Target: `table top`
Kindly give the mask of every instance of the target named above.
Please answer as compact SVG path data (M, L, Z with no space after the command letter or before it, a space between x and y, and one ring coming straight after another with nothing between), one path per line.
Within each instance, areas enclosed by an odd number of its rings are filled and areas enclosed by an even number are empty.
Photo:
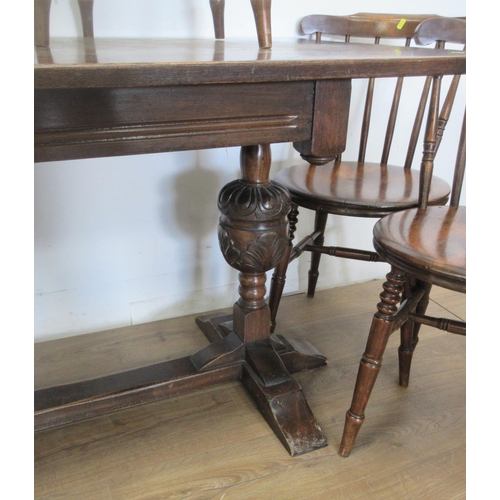
M432 74L464 74L466 69L465 52L458 50L441 50L355 43L348 44L326 41L319 44L307 39L282 39L274 40L272 49L259 49L254 39L226 40L222 41L193 39L112 39L52 38L50 47L36 47L35 52L35 89L133 87L222 83L316 80L321 79L407 76L418 76Z

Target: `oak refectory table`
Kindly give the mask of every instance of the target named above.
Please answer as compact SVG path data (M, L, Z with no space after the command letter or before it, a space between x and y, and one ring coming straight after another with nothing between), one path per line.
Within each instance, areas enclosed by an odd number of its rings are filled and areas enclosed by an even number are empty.
M52 39L50 47L36 47L34 76L35 90L35 162L39 162L187 150L241 146L241 178L223 186L217 202L220 210L219 243L228 264L239 271L239 297L230 316L200 317L197 322L211 344L190 356L107 376L35 391L35 429L40 430L93 417L112 411L234 380L241 380L273 430L292 456L326 446L326 439L307 402L300 386L289 373L324 365L327 360L308 343L270 334L269 309L265 300L265 273L279 263L287 245L287 214L291 204L287 191L269 180L271 143L291 142L304 159L315 165L326 163L345 150L352 78L466 73L465 52L371 45L330 43L317 44L308 40L274 40L272 49L259 49L254 40L188 40L76 39Z

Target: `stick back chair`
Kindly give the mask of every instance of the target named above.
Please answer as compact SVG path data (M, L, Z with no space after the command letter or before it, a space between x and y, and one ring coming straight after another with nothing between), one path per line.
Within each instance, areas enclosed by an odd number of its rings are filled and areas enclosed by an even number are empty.
M272 45L271 22L270 12L271 10L271 0L250 0L256 25L259 44L259 48L270 48ZM35 46L42 47L48 47L50 43L50 12L52 0L35 0ZM78 0L84 38L94 38L94 33L93 10L94 0ZM225 39L225 34L224 14L225 4L225 0L210 0L210 6L213 20L215 36L216 39Z
M271 332L275 329L277 312L285 283L288 264L306 251L312 253L308 281L307 297L313 297L319 275L318 269L322 254L351 259L376 262L381 260L379 255L372 251L324 245L324 236L328 214L361 217L379 218L393 212L418 206L418 171L411 168L421 129L432 78L426 78L416 108L415 118L403 167L387 164L395 132L404 79L400 77L396 80L380 162L369 162L365 160L369 133L371 122L376 79L372 78L368 81L357 161L346 161L339 156L334 162L321 165L312 165L305 163L283 169L276 174L275 181L283 185L291 192L292 209L289 215L289 227L290 245L287 253L273 274L269 298L271 313ZM426 19L439 16L426 15L366 14L361 13L350 16L311 15L301 19L301 29L304 34L316 34L316 41L321 41L323 35L341 35L348 44L353 37L373 40L377 45L382 40L399 40L409 47L416 27ZM298 219L298 207L315 210L314 230L293 247L293 241ZM437 177L433 183L429 198L429 204L445 204L449 198L450 185ZM449 87L448 96L442 108L439 123L439 137L441 137L451 111L459 80L458 75ZM435 46L441 48L445 45L440 42Z
M466 207L459 204L465 169L465 138L466 134L465 111L461 131L449 206L430 206L429 194L432 189L432 174L438 141L440 88L442 77L437 75L433 80L420 174L418 207L398 212L381 218L374 226L373 237L374 246L379 255L391 265L372 323L365 351L361 360L351 406L347 413L345 426L339 452L342 457L348 457L364 419L364 411L381 367L382 359L389 337L397 329L401 328L401 344L399 348L399 384L404 387L408 386L412 356L419 339L419 328L422 324L465 336L465 322L425 315L432 284L462 293L466 293ZM431 19L418 26L415 36L417 43L424 44L433 42L435 29L453 36L461 36L465 29L465 22L449 19Z

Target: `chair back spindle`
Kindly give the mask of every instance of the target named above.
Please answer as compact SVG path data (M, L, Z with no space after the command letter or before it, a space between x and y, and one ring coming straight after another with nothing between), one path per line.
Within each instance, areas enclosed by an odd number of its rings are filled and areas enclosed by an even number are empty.
M452 187L452 193L450 199L450 205L455 207L459 205L462 188L464 179L466 158L466 113L464 110L464 114L457 156Z
M460 75L455 75L452 80L440 112L439 111L439 97L441 92L442 76L439 75L432 77L431 101L429 107L428 122L425 135L423 156L421 165L420 176L419 208L423 209L427 207L433 168L435 158L443 137L443 133L447 123L453 106L460 80ZM415 31L414 40L420 45L428 45L435 42L437 48L444 48L445 40L449 43L463 44L465 50L466 37L465 20L449 18L438 18L422 22ZM459 142L450 202L450 206L458 206L465 172L465 145L466 117L465 112Z
M437 148L437 133L439 113L439 97L441 89L442 76L435 76L433 79L433 84L432 88L428 114L428 120L425 133L421 166L420 171L420 186L418 207L425 210L427 207L434 165L434 161Z
M466 36L465 19L447 18L439 18L429 22L424 22L417 27L414 38L418 45L428 45L434 43L438 49L445 48L445 43L452 43L462 45L465 52ZM453 106L459 84L462 75L454 75L449 88L439 116L437 130L437 149L438 149Z
M410 138L405 161L404 168L408 169L411 168L419 139L421 127L423 122L426 106L432 82L432 76L427 76L424 83L420 100L418 106Z
M383 151L381 159L381 165L386 165L387 164L394 134L401 95L403 86L404 78L398 76L393 97L393 100L389 117L385 138ZM405 46L407 47L410 45L411 39L406 38Z

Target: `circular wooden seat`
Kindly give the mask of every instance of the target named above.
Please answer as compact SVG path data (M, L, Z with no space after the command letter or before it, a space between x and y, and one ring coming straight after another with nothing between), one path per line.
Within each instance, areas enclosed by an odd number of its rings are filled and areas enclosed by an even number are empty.
M466 237L466 207L434 206L425 210L413 209L392 214L379 220L374 227L374 246L377 251L387 262L416 277L434 284L462 292L466 292L466 259L465 255Z
M365 217L378 217L417 206L419 189L419 171L390 165L385 166L377 163L341 161L318 166L303 164L280 170L275 177L275 181L287 188L290 192L293 202L300 206L329 213ZM430 205L445 205L450 193L450 185L434 175L429 200Z

